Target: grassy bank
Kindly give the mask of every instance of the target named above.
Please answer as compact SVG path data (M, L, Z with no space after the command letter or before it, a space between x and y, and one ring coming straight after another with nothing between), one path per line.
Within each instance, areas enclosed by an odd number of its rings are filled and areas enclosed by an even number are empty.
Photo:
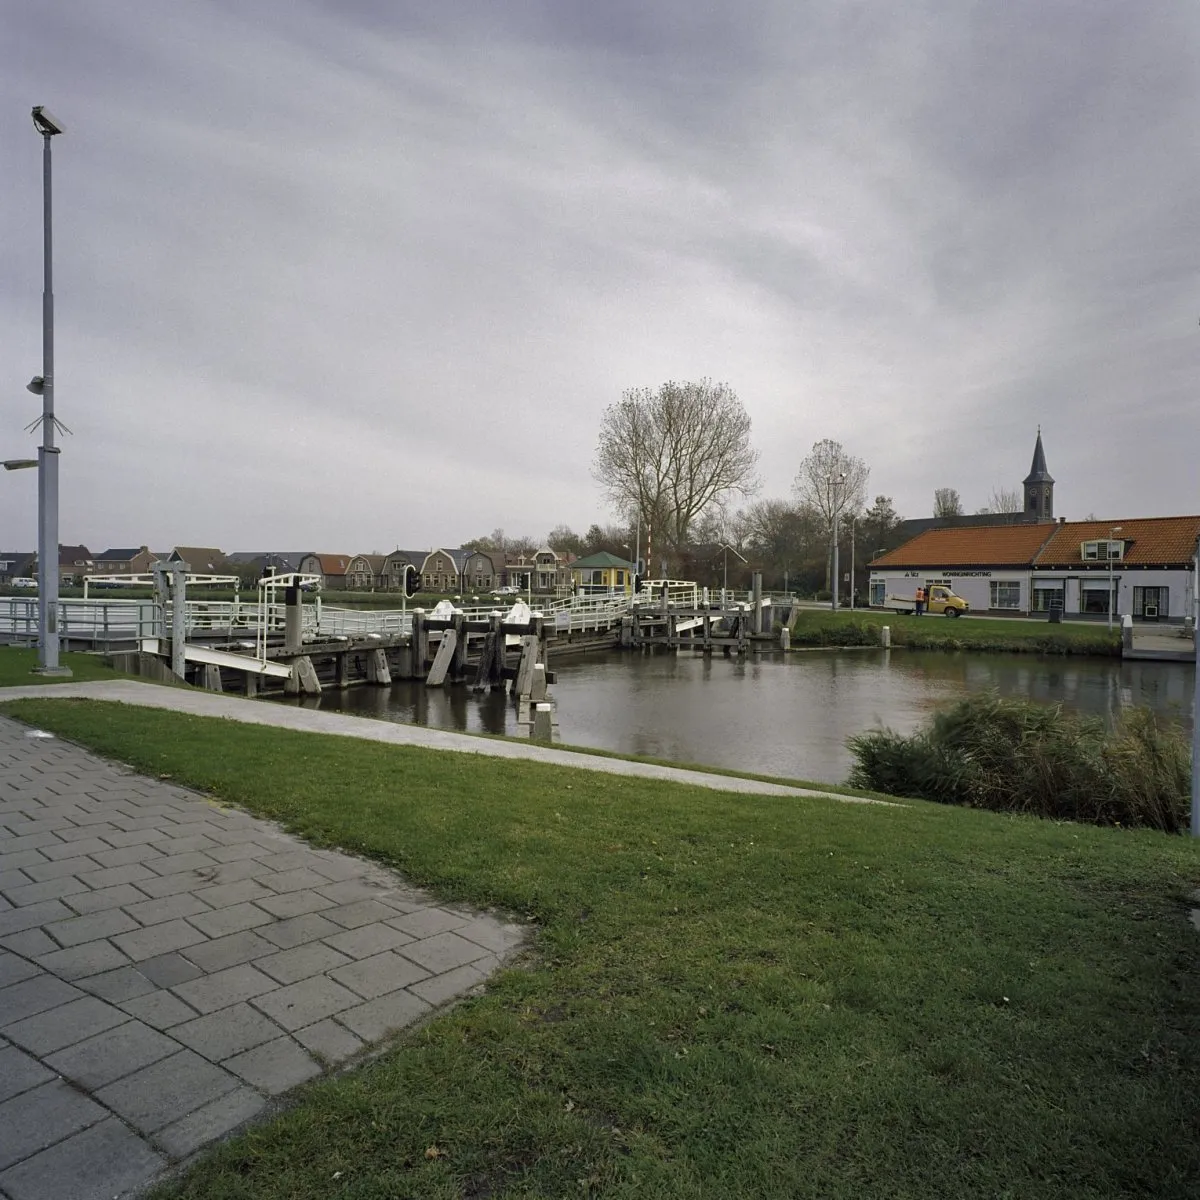
M322 737L93 703L40 701L7 706L19 715L155 775L162 773L279 820L316 841L348 847L394 865L449 899L502 906L538 926L531 960L357 1072L310 1087L284 1116L218 1149L164 1195L201 1198L488 1198L847 1197L1193 1197L1200 1179L1200 1145L1195 1136L1200 1074L1200 955L1184 901L1200 879L1200 850L1186 839L1036 821L916 802L900 809L734 796L657 782Z
M60 663L71 669L71 676L44 676L33 673L38 661L37 650L8 646L0 646L0 688L7 687L128 678L107 665L103 658L90 654L71 652L60 654Z
M932 616L915 617L892 613L833 611L799 609L792 624L792 644L800 646L879 646L881 627L890 626L892 645L916 649L958 650L1121 657L1120 631L1084 623L1051 624L1041 621Z

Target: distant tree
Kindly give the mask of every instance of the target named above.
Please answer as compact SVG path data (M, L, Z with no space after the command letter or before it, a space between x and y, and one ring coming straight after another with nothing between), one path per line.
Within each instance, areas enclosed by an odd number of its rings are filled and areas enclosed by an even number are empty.
M546 544L557 553L578 556L583 553L584 537L565 525L559 525L550 531L546 539Z
M895 510L890 496L878 495L871 506L864 511L861 520L862 536L864 543L864 551L868 558L877 551L892 548L895 541L894 532L902 522Z
M814 444L812 451L802 462L792 487L800 502L814 510L819 516L829 539L828 578L831 570L834 528L840 518L860 511L864 505L869 468L863 460L846 453L840 442L830 439L824 439Z
M580 553L585 556L601 552L606 552L622 558L632 559L634 551L635 535L628 527L617 524L602 526L594 522L583 537ZM643 552L645 549L645 531L643 531Z
M983 511L995 514L1004 514L1019 513L1023 511L1023 505L1020 493L1014 489L1006 489L997 487L992 490L986 507Z
M603 414L593 472L609 501L634 524L639 518L644 531L652 527L656 555L662 547L677 547L689 541L693 525L708 508L732 493L748 494L755 490L757 454L750 445L751 420L731 386L703 379L697 382L667 382L656 390L646 388L626 390L620 402L608 407Z
M947 487L935 489L934 517L947 517L963 515L963 508L959 493L956 489Z

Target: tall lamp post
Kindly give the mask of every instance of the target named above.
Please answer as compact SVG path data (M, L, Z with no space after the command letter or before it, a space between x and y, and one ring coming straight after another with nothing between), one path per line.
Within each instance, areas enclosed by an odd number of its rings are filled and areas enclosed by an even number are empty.
M841 497L837 489L844 486L847 475L843 472L831 477L830 481L833 493L832 552L832 569L831 610L838 611L839 578L838 524L840 515Z
M1110 631L1113 627L1114 591L1114 578L1112 546L1112 540L1114 536L1122 531L1122 526L1118 526L1111 529L1106 547L1106 552L1108 563L1108 627Z
M43 408L41 420L42 442L38 449L38 557L39 569L38 606L39 628L38 673L54 675L70 675L70 670L59 664L58 458L60 451L55 444L56 424L54 409L54 313L52 267L52 197L51 138L63 132L63 126L40 105L32 109L33 124L44 141L43 160L44 289L43 294L43 373L31 381L27 389L42 397Z

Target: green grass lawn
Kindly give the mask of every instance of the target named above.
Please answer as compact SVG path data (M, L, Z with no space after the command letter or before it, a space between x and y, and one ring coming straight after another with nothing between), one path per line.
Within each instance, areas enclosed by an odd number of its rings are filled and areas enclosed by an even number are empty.
M388 746L81 701L21 701L4 710L151 773L197 786L325 844L342 846L395 866L446 899L500 907L534 924L537 936L524 964L497 975L484 995L443 1014L361 1069L307 1087L280 1117L217 1149L161 1195L211 1200L321 1198L737 1198L1194 1197L1200 1188L1200 935L1187 923L1187 897L1200 881L1200 848L1186 838L1043 822L915 802L892 808L742 796L561 768Z
M8 646L0 646L0 687L7 687L128 678L107 665L102 657L90 654L74 652L60 654L60 663L71 669L71 676L44 676L33 673L38 661L37 650Z
M1120 655L1120 630L1108 630L1104 625L1081 622L1067 622L1051 625L1046 621L1032 619L1012 620L974 617L914 616L870 610L822 610L798 608L792 627L792 645L879 645L879 629L889 625L893 645L913 648L1063 654L1089 654L1112 657Z

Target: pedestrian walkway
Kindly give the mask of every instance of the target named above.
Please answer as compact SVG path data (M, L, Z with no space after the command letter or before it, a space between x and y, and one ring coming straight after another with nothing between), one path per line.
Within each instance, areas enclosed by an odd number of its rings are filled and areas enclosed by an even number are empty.
M438 1007L478 987L522 942L523 929L490 915L438 903L391 872L338 852L315 849L269 824L171 783L147 778L0 717L0 1196L7 1200L107 1200L140 1188L208 1143L265 1111L272 1098L359 1054ZM134 683L2 690L0 700L24 694L89 695L147 704L151 693L173 708L229 715L229 699ZM301 728L322 715L251 702L251 708L302 719Z
M0 688L0 703L23 698L89 698L184 712L192 715L225 718L247 723L449 751L528 760L637 778L658 779L734 793L832 799L848 803L885 804L889 802L705 772L701 770L658 765L583 753L512 739L496 739L418 726L407 725L186 688L167 687L130 680Z

